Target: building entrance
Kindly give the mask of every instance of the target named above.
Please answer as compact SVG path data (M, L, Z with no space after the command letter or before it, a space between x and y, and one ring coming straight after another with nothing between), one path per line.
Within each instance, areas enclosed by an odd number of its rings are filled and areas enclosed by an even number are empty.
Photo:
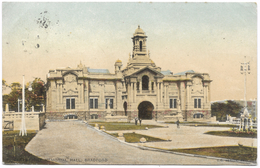
M138 115L139 119L146 119L146 120L148 119L152 119L152 112L154 108L153 104L151 102L147 101L144 101L140 103L138 107Z

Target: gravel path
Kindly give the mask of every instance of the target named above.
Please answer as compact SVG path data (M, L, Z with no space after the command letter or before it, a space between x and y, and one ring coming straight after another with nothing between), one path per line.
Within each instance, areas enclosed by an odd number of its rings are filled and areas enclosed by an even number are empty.
M241 165L241 163L223 161L219 160L173 154L154 151L144 150L122 143L87 126L83 122L75 121L66 121L62 122L47 122L46 128L40 131L30 142L26 147L27 151L41 158L63 164L144 164L148 165L150 164L163 165L167 164L180 165L184 164L197 165Z

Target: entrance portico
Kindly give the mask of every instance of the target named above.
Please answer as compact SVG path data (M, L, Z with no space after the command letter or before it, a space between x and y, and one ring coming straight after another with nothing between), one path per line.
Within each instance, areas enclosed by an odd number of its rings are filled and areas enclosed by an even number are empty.
M152 103L148 101L144 101L140 103L138 107L138 118L144 120L142 119L151 120L152 118L152 114L154 107Z

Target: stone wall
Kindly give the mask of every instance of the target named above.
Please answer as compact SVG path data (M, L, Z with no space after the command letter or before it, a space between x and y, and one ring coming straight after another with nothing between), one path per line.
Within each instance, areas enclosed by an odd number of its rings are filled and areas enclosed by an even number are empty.
M25 122L26 130L38 130L42 129L45 124L45 113L41 112L25 112ZM19 130L21 129L22 113L23 112L6 112L4 115L3 122L7 121L12 122L13 122L13 130Z
M73 112L46 112L46 119L55 120L61 120L65 119L65 116L68 115L75 115L77 116L79 120L85 120L86 115L86 111L77 111Z

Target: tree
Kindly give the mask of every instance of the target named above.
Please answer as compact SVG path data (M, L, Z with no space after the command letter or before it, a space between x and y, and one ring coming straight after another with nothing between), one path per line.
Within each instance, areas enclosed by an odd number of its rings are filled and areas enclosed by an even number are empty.
M235 117L239 114L240 111L243 107L239 104L233 101L229 100L223 103L219 102L217 102L213 103L211 106L211 111L213 116L216 116L217 120L218 120L222 121L226 119L226 115L229 115Z
M7 102L9 105L10 112L11 111L18 111L18 99L21 99L22 97L22 91L21 84L19 82L15 82L10 85L11 89L11 91L8 96L7 94L5 97L2 98L8 99L3 103L4 107Z
M29 111L32 106L34 106L35 111L40 111L43 104L44 106L45 104L45 96L46 98L45 83L40 78L36 78L32 81L34 82L31 82L32 91L29 91L28 88L30 84L30 83L27 83L25 87L25 107L26 111ZM3 109L4 109L6 104L7 104L8 102L10 111L18 111L18 99L22 99L22 87L20 83L16 82L15 82L10 85L11 89L11 91L9 94L5 95L3 95ZM21 106L19 110L20 112L21 110Z
M33 82L31 83L32 91L30 91L27 89L26 90L25 94L26 100L25 99L26 105L26 110L29 110L33 105L35 110L36 111L40 111L43 104L44 105L45 105L45 101L46 95L45 85L44 81L43 81L39 78L35 78ZM30 84L28 83L27 82L26 89L27 87L28 88Z

